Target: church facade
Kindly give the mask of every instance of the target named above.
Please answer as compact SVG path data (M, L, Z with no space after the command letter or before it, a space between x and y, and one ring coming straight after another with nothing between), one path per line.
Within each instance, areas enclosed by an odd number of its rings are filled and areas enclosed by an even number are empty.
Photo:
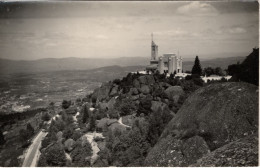
M178 73L182 73L182 59L179 55L179 58L176 54L172 53L164 54L162 56L158 57L158 47L153 40L153 36L152 38L151 47L151 55L150 66L149 64L146 68L146 71L150 72L154 72L158 70L160 74L166 73L171 74L175 73L174 72Z

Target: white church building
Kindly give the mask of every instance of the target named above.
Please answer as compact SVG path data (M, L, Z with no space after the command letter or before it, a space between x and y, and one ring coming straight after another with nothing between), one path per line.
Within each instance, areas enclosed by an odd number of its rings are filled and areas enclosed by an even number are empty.
M181 56L177 56L175 53L171 53L163 54L162 56L158 57L158 47L153 40L153 36L152 34L151 51L151 55L150 66L149 64L146 68L146 71L150 72L154 72L158 70L160 74L166 73L170 74L177 73L182 73L182 60Z

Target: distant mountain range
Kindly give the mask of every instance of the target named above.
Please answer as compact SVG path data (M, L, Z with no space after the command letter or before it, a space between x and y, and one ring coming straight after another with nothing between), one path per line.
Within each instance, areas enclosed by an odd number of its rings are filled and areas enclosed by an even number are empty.
M72 57L68 58L49 58L29 61L27 60L16 60L0 59L0 74L26 73L49 72L53 71L74 70L88 70L92 69L99 70L95 68L107 67L108 65L108 70L117 69L124 69L130 66L129 70L133 70L135 66L139 69L143 67L143 70L149 63L149 58L145 57L126 57L109 59L93 58L77 58ZM236 63L239 61L241 62L245 59L245 55L244 57L234 57L220 58L205 60L201 60L202 69L209 66L214 67L221 67L222 69L226 69L228 65ZM184 71L191 69L195 61L183 61L183 67ZM114 65L117 68L113 68Z

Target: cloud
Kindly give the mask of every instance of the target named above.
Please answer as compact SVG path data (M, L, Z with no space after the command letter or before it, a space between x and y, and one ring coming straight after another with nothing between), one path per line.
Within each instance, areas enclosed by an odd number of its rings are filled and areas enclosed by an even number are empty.
M218 14L218 10L210 4L209 3L194 1L196 2L191 2L185 5L178 7L176 11L179 14L185 15L200 16L213 16Z
M232 26L234 27L223 27L216 31L216 34L242 34L247 32L247 30L245 28L236 26Z

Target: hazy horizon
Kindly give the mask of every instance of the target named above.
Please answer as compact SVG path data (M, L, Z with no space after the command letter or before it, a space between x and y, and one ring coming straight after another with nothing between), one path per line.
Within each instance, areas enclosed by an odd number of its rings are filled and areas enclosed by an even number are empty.
M211 59L225 57L246 56L252 52L252 47L259 47L259 28L258 24L259 20L258 6L258 2L205 2L201 1L189 2L156 1L144 2L99 2L95 1L81 2L74 2L0 2L0 58L15 60L35 60L47 58L65 58L69 57L84 58L108 58L133 57L150 57L151 33L154 33L154 41L159 47L159 55L170 52L179 53L182 57L192 58L199 54L200 59Z

